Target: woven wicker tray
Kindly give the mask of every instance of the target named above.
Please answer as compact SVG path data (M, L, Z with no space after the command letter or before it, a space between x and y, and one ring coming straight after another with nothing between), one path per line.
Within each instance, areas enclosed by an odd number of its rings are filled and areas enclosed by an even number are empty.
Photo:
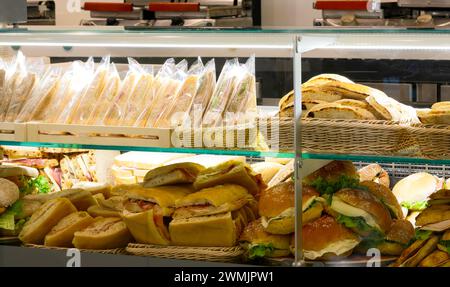
M411 138L415 140L420 150L421 156L425 158L431 159L435 159L446 160L450 159L450 125L435 125L415 124L408 128L408 130Z
M302 143L302 150L305 152L315 153L338 154L383 155L409 155L418 153L415 148L416 144L415 140L410 135L408 129L409 125L402 125L396 122L385 121L322 119L311 119L302 119L301 129ZM280 146L280 150L294 151L294 119L290 118L274 118L259 123L264 129L267 129L269 137L278 130Z
M112 254L126 254L125 248L118 248L116 249L100 250L80 249L78 249L82 252L91 253ZM43 249L50 250L67 250L70 248L55 247L51 247L42 245L30 244L23 244L23 246L33 248Z
M172 259L195 260L215 262L234 262L239 260L244 253L244 251L240 246L232 247L195 247L173 246L150 245L129 243L126 249L128 253L139 256L148 256Z

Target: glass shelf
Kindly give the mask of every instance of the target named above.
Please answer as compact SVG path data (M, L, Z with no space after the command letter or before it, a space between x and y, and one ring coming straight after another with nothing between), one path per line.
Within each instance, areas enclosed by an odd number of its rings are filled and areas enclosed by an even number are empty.
M241 150L228 150L212 149L190 148L172 148L150 147L117 146L101 145L90 145L76 144L54 143L28 142L0 141L0 145L22 146L33 147L59 148L82 149L107 150L132 151L155 152L180 153L204 154L225 155L255 157L293 158L295 157L295 153L285 152L263 151Z
M442 159L437 160L412 157L390 156L368 155L355 155L333 154L321 154L307 153L303 153L303 159L331 160L344 160L357 161L368 162L401 163L423 164L436 165L450 165L450 159Z

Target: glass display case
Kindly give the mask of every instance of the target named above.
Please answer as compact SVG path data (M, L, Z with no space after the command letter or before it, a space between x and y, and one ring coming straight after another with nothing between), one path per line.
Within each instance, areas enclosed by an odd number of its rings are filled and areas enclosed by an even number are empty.
M35 82L16 116L0 123L0 145L21 148L88 150L94 154L98 165L114 176L110 194L93 202L89 214L93 217L106 214L95 209L110 210L111 198L123 196L128 204L139 204L139 212L122 207L111 216L131 232L126 243L114 248L98 248L77 244L77 249L52 246L43 241L48 231L37 240L28 239L21 231L20 241L11 236L0 247L0 257L19 253L12 262L2 261L4 265L67 265L72 253L81 251L82 265L159 266L230 266L234 264L297 266L445 266L449 264L447 233L449 228L447 183L450 148L448 137L448 103L440 93L433 102L415 101L419 94L413 93L411 102L391 96L392 75L399 84L407 81L399 75L421 72L421 63L445 67L450 47L450 33L445 30L262 29L246 30L72 30L48 31L35 28L31 30L1 32L0 46L14 57L3 58L4 82L3 95L14 102L24 94L14 92L25 85L24 75L36 74ZM192 94L197 95L208 80L205 72L211 59L215 59L214 85L209 93L210 99L200 112L200 124L188 117L194 112ZM160 212L159 200L143 200L142 193L166 194L172 186L181 184L193 184L195 191L190 190ZM143 84L153 83L150 100L127 86L133 73L150 76ZM348 70L343 61L357 61L360 69L377 80L372 83L360 80L356 70ZM230 224L234 225L219 235L210 233L210 224ZM170 125L164 121L173 111L189 112ZM237 204L236 195L243 186L252 199ZM65 197L55 192L41 200L41 206L60 197L71 199L71 191ZM53 72L57 75L56 93L44 86ZM63 89L65 75L72 84L72 89ZM219 121L233 107L238 113ZM131 125L124 120L130 114L136 115ZM22 86L11 80L13 75L22 79ZM45 69L35 72L40 62L46 62ZM123 160L125 151L138 152ZM10 102L5 111L5 119L13 106ZM148 117L145 124L139 124L143 114ZM216 199L227 194L233 199ZM393 70L379 72L374 67ZM109 121L113 114L121 120ZM124 103L121 94L130 97ZM131 161L133 166L119 164ZM195 74L199 65L203 72ZM25 225L33 225L33 217ZM191 168L193 163L204 167Z

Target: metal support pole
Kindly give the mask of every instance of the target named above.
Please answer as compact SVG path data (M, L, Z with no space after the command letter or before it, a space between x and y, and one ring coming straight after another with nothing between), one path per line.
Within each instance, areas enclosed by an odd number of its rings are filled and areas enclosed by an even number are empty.
M301 126L302 100L301 91L302 73L301 52L299 47L301 39L301 36L296 36L294 40L294 59L293 63L294 65L293 69L294 73L294 112L295 128L294 133L295 155L295 204L296 208L295 219L296 224L295 227L295 259L294 266L303 266L303 255L302 232L302 181L300 172L302 165L301 131Z

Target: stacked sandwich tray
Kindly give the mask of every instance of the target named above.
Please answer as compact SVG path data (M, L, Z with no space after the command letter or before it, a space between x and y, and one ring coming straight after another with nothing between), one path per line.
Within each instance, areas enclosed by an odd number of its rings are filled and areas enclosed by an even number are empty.
M91 57L85 62L78 61L70 62L60 65L37 65L34 69L26 66L26 57L19 51L7 69L2 87L4 100L0 105L0 121L20 123L26 130L16 138L10 137L9 140L79 144L149 147L177 147L181 144L190 147L202 148L209 145L196 142L197 135L193 132L203 128L199 138L204 139L205 134L213 135L212 141L222 143L231 148L253 146L255 141L249 134L256 134L255 123L257 109L256 102L255 57L250 57L246 63L240 63L237 58L226 61L219 76L216 81L216 66L213 59L204 65L201 58L189 66L186 59L176 63L174 58L167 59L157 72L153 71L153 65L140 65L136 60L129 58L128 69L123 80L119 75L116 65L110 62L110 56L105 56L97 65ZM15 131L14 125L5 126L5 132L11 133ZM242 132L246 135L244 140L239 136ZM170 138L180 138L180 143ZM228 140L231 132L234 140Z

